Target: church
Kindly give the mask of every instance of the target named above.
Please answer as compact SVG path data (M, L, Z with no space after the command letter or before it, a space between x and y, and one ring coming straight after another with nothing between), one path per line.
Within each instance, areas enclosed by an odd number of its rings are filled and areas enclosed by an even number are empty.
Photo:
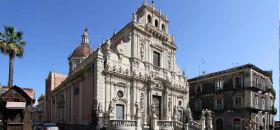
M66 129L92 129L121 130L125 129L130 130L147 130L151 129L156 130L167 129L165 130L181 129L185 127L192 129L202 129L204 122L196 122L192 120L189 105L189 86L186 78L183 72L176 63L176 51L177 47L173 37L169 32L168 27L169 19L155 8L155 4L149 4L145 1L132 15L132 20L124 27L119 31L114 34L95 49L91 48L89 43L88 30L84 30L80 44L71 54L68 58L69 64L69 74L65 75L55 72L50 72L46 80L46 93L45 97L46 101L44 116L45 121L60 123ZM183 122L188 122L186 126Z

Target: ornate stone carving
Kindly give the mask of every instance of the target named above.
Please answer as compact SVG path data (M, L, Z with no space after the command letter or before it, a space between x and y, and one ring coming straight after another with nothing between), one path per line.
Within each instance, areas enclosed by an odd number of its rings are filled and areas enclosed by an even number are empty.
M141 111L145 110L144 109L144 93L141 93L140 100Z
M171 54L169 54L168 57L168 69L171 70Z
M129 70L127 69L126 68L125 74L128 75L129 74Z
M144 59L144 55L145 47L143 42L141 42L140 45L140 55L142 61Z
M171 96L170 98L169 96L168 103L168 111L171 112L172 108Z
M116 65L113 66L113 70L115 73L116 69Z
M155 104L153 102L151 105L151 110L153 117L157 117L156 112Z
M136 112L137 114L142 112L141 109L141 108L138 102L137 101L135 102Z
M119 73L122 73L122 67L120 65L119 69Z

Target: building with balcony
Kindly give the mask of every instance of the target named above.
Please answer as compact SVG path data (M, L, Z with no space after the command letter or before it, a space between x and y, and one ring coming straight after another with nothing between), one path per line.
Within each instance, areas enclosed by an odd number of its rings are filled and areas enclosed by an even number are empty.
M46 101L44 117L46 121L58 123L66 129L101 129L105 128L110 130L119 129L135 130L148 129L158 130L163 129L181 129L185 127L183 123L184 118L183 113L188 107L189 97L188 93L189 89L188 83L185 76L176 63L176 51L177 47L173 38L168 31L168 18L155 8L155 4L147 4L145 1L132 16L132 20L123 28L118 32L114 33L112 37L103 42L97 49L91 49L87 29L83 32L81 43L68 58L69 64L69 74L65 75L53 72L50 72L46 81L46 93L45 97ZM197 129L202 127L199 123L189 119L186 127Z
M193 78L188 80L190 87L190 107L194 114L193 115L195 119L199 118L202 109L209 109L213 111L213 122L215 130L241 130L246 129L263 130L269 130L274 128L274 115L276 114L276 110L274 106L275 97L275 91L273 88L272 75L272 71L265 71L251 64L244 65L225 70L212 73Z

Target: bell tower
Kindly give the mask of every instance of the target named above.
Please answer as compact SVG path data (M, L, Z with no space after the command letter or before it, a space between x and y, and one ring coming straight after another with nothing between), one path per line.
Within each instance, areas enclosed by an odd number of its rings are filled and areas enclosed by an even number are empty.
M133 19L134 17L134 22L137 22L145 26L149 26L154 28L158 31L160 31L164 33L169 34L168 31L168 23L169 23L168 19L166 15L163 15L161 11L156 9L155 6L154 2L150 3L152 4L147 3L147 0L144 0L144 1L143 5L139 7L139 8L134 14Z

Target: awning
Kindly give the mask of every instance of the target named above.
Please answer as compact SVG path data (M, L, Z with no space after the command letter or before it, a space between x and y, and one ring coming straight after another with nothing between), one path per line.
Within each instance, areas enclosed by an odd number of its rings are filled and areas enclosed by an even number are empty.
M7 102L6 105L6 109L25 109L26 103L27 102Z

